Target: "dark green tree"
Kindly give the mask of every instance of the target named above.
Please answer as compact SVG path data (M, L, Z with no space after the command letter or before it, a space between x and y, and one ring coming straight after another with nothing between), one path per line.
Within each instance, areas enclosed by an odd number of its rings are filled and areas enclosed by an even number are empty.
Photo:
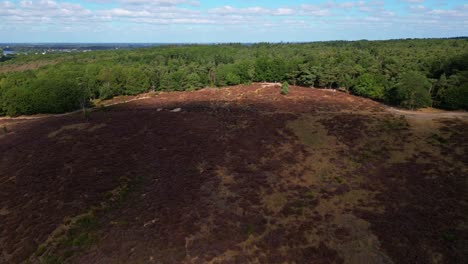
M403 74L400 79L397 85L390 91L389 98L392 103L397 104L405 108L414 109L418 108L431 106L432 102L430 92L431 85L426 77L422 74L418 72L408 72Z
M367 97L373 99L379 100L383 100L385 96L385 88L383 84L379 82L375 76L367 73L358 77L354 85L351 90L354 94L361 96Z

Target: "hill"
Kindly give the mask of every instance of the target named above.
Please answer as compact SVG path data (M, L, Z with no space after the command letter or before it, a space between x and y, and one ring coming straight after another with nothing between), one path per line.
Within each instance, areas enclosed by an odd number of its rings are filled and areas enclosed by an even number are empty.
M85 117L80 113L29 118L1 118L0 158L0 263L14 263L25 261L51 263L205 263L276 263L280 262L317 263L466 263L467 226L468 118L467 113L398 112L376 102L344 93L292 86L288 95L281 95L279 85L269 83L255 83L220 89L209 88L191 92L151 93L136 100L120 98L130 102L97 108ZM117 98L102 104L119 102Z

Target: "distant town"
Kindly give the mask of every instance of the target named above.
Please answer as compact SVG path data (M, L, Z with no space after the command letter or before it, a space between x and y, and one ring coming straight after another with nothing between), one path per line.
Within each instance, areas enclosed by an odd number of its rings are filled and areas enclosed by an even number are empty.
M171 43L36 43L0 43L0 49L2 55L5 56L17 54L21 54L25 55L32 54L40 54L63 53L86 52L97 50L128 49L149 47L167 45L175 45ZM182 45L180 44L174 44L177 45Z

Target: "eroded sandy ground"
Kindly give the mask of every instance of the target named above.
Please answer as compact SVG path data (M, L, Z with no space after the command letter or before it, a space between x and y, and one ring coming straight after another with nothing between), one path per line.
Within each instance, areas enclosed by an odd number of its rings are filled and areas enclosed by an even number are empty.
M32 120L1 120L0 159L0 263L18 263L24 261L34 263L357 263L467 263L467 227L468 123L465 115L457 116L433 115L415 119L413 113L390 112L378 103L341 93L296 87L286 96L280 95L278 87L266 83L223 89L206 89L194 92L152 94L150 98L99 109L93 112L88 123L79 113ZM176 108L181 108L181 112L170 112Z

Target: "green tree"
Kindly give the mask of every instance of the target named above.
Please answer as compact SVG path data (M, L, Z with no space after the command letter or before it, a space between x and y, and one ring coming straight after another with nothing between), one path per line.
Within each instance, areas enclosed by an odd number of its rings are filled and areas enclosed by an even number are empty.
M226 79L226 83L229 85L235 85L240 84L241 80L240 76L234 73L230 72L228 74L227 72Z
M418 72L407 72L402 75L398 83L394 88L390 90L389 98L392 103L397 104L405 108L414 109L418 108L431 106L432 102L430 92L431 85L428 80L425 76Z
M355 84L351 89L352 92L357 95L367 97L373 99L380 100L384 99L385 95L385 88L383 84L379 83L379 82L375 76L367 73L358 77Z
M15 116L23 114L31 114L35 113L32 102L32 95L30 91L25 87L13 87L4 93L2 97L2 109L5 114L9 116Z
M190 73L184 77L183 84L184 88L188 90L194 90L198 88L202 87L201 79L199 75L196 73Z
M146 75L142 69L129 67L122 72L125 76L125 81L124 88L125 94L131 95L135 95L140 93L147 92L149 88L149 79Z
M463 109L468 110L468 70L466 71L456 73L458 74L451 75L448 81L447 87L444 89L439 91L438 95L440 98L442 107L450 109Z

